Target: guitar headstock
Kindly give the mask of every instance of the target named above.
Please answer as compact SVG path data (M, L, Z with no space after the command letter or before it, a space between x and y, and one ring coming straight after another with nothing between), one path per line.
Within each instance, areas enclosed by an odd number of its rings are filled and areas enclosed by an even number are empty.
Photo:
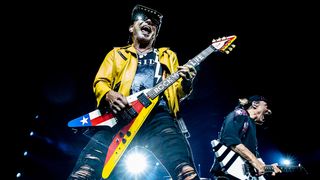
M225 52L223 53L229 54L231 50L232 51L235 46L236 45L232 44L236 38L238 36L233 35L229 36L216 39L213 39L212 41L212 45L213 47L221 52Z

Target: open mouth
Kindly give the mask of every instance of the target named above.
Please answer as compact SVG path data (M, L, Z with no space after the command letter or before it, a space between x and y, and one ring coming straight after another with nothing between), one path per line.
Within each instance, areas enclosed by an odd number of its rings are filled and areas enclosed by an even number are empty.
M150 31L152 31L150 26L146 25L145 25L141 27L141 31L145 34L148 34L152 32Z

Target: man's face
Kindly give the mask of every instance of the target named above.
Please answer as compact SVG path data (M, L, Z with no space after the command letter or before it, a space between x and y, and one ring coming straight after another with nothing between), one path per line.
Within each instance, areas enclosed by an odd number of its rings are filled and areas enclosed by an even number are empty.
M135 21L134 21L133 25L130 26L129 30L132 34L134 39L136 39L143 42L147 42L152 41L155 39L157 30L157 25L150 19L145 16L137 16Z
M256 106L255 111L256 115L255 122L260 125L261 124L263 124L265 120L265 115L267 115L271 114L271 110L267 108L269 107L268 106L266 102L264 101L258 101L253 103L256 103Z

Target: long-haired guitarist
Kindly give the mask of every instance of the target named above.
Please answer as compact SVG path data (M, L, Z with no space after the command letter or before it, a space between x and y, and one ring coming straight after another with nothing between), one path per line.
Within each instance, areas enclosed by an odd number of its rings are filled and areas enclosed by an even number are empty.
M175 82L169 87L159 96L159 100L148 116L130 145L136 145L147 147L160 161L174 180L191 179L199 179L194 164L189 144L177 125L175 118L179 111L179 102L186 97L192 92L192 88L193 80L196 75L196 71L194 67L188 66L179 66L178 60L175 52L167 48L155 48L155 42L158 35L162 22L163 15L154 9L140 5L136 5L132 10L131 19L131 25L129 26L130 38L129 45L122 47L116 47L109 51L103 61L97 73L93 83L93 88L96 98L98 108L111 112L118 117L118 121L127 121L119 115L133 105L125 97L153 87L174 72L178 72L181 78ZM81 153L71 174L69 179L100 179L104 165L108 148L116 132L120 129L105 127L97 130ZM127 124L130 122L118 122L118 126ZM112 23L109 28L113 28Z
M256 125L262 125L265 121L265 116L271 114L271 111L268 107L268 102L266 98L259 95L255 95L248 98L239 99L239 105L231 112L226 116L219 133L219 139L220 143L230 148L237 153L251 165L255 170L255 174L254 176L258 177L263 175L265 171L265 165L260 156L259 155L257 146ZM215 179L233 179L230 174L226 173L226 169L230 167L233 162L223 162L229 167L224 167L225 169L222 169L221 165L222 159L215 158L215 160L211 169L210 172L214 175ZM282 171L275 164L273 164L274 171L273 175ZM222 158L228 159L224 155ZM241 170L244 168L240 167L238 168ZM229 160L232 161L232 158Z

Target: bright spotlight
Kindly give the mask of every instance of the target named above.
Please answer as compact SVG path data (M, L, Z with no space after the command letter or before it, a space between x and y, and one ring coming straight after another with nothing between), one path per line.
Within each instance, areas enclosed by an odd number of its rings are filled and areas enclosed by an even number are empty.
M126 167L130 173L135 174L139 174L143 172L147 167L147 161L145 155L142 154L138 152L134 152L130 154L126 157Z
M34 135L34 132L32 130L29 135L32 136Z
M282 165L288 166L294 164L298 163L296 162L296 158L294 156L290 155L286 155L286 156L282 158L280 162L281 162Z
M21 173L20 172L16 174L16 177L19 178L21 177Z
M285 165L290 165L291 163L292 162L288 159L284 159L282 163Z
M138 20L142 20L143 19L142 16L137 16L137 17Z

